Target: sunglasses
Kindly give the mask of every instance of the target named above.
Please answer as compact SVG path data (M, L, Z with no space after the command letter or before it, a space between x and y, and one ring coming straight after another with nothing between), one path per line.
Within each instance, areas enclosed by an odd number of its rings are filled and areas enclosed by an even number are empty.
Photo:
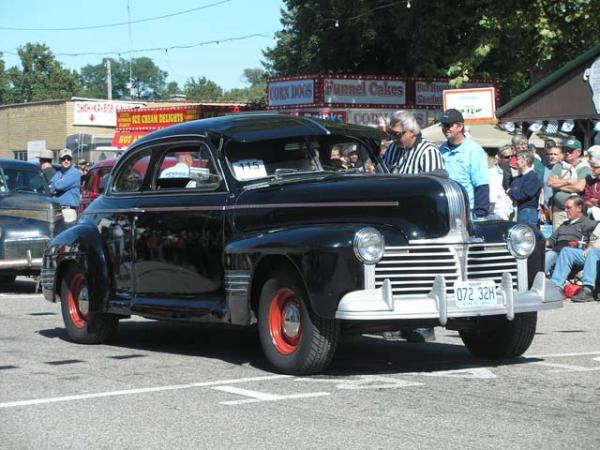
M514 155L501 155L500 158L509 160L509 159L513 158Z
M457 123L452 123L448 124L446 123L442 123L441 125L442 129L446 129L451 128Z
M60 160L61 162L66 160L71 161L72 159L73 158L67 156L65 157L60 158L59 162Z
M401 138L407 131L403 131L399 132L397 131L391 130L387 132L387 133L390 138L393 139Z

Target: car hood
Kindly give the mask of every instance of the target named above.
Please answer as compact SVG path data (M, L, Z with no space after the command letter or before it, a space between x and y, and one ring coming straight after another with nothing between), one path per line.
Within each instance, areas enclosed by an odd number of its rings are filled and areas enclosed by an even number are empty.
M57 220L58 205L49 197L44 195L24 193L12 193L0 195L0 216L5 217L9 217L31 219L49 222L53 222Z
M358 223L368 225L390 226L402 232L407 240L432 239L448 235L450 213L444 185L453 182L429 176L355 175L333 175L317 179L285 181L247 188L238 198L232 210L234 225L239 232L247 232L264 228L266 223L271 228L281 228L312 224L335 223Z

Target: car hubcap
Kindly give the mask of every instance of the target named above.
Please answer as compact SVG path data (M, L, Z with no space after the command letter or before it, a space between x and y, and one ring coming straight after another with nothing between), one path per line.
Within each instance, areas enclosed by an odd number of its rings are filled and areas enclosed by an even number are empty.
M83 328L86 326L89 310L89 299L87 286L85 276L79 273L73 276L69 284L68 295L67 299L69 312L71 320L74 326L78 328Z
M271 302L269 312L269 329L273 343L278 352L285 355L293 354L298 347L302 333L301 312L301 306L300 301L292 289L283 288L274 293Z

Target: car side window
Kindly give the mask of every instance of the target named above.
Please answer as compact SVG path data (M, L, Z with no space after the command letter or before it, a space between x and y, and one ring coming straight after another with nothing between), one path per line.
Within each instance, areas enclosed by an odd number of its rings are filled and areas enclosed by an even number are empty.
M160 162L157 179L155 184L157 189L161 190L168 189L215 189L220 181L208 148L203 145L182 145L178 146L170 147L164 154Z
M131 157L121 168L115 178L115 181L112 187L112 191L117 193L134 192L140 191L150 163L151 154L151 150L145 150Z

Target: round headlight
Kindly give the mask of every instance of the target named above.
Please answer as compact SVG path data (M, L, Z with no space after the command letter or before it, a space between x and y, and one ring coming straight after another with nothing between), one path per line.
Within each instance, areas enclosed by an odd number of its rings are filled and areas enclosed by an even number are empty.
M370 227L360 229L355 235L353 248L358 259L365 264L376 264L383 257L385 244L383 237L379 231Z
M509 231L507 240L509 250L514 257L521 259L526 258L530 256L535 248L536 240L534 232L530 227L522 224L519 224L512 227Z

